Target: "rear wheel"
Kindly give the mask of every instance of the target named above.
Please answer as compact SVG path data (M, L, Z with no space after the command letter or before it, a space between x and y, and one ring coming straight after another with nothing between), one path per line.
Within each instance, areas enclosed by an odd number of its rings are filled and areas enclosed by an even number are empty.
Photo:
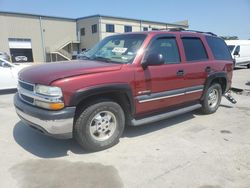
M206 93L203 101L202 102L202 106L201 111L205 114L210 114L216 112L220 104L222 96L222 92L221 85L217 83L213 84L208 88L208 89Z
M125 120L124 113L120 105L112 101L105 101L101 102L97 102L79 112L77 119L76 117L75 125L74 129L75 135L74 135L77 141L84 149L92 151L97 151L105 149L111 147L119 142L119 138L120 138L123 132L125 124Z

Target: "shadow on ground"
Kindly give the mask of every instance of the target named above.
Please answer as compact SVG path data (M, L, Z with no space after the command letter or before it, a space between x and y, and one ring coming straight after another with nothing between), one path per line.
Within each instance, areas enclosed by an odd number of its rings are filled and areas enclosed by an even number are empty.
M39 157L44 158L53 158L62 157L68 155L68 151L77 154L86 154L89 152L84 151L75 141L74 139L64 140L57 139L44 135L37 131L27 126L20 121L14 126L13 135L16 142L23 148L27 151ZM154 123L144 125L136 127L132 127L128 126L126 127L124 132L123 137L133 137L142 136L149 133L173 126L177 126L177 124L194 118L194 113L187 113L174 118L172 118L162 121Z

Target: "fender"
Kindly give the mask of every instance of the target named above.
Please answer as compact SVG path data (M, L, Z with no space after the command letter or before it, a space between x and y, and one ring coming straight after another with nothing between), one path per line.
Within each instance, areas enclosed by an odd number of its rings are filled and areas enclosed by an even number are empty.
M215 72L217 73L213 73L208 76L205 82L204 87L203 93L201 99L202 100L203 100L207 91L209 87L213 81L214 80L218 78L225 78L226 80L226 86L228 82L227 75L225 72ZM227 85L226 88L227 90Z
M104 94L112 92L117 92L124 93L128 98L130 106L131 113L134 114L135 112L135 106L131 87L127 84L123 83L114 83L116 84L99 85L91 87L88 87L83 89L77 90L75 94L73 95L72 96L70 100L70 106L76 106L83 100L89 97L97 95Z

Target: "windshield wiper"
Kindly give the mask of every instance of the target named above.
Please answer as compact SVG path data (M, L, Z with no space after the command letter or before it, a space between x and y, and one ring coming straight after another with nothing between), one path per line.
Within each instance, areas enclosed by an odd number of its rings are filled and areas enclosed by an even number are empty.
M115 63L109 58L108 58L100 56L97 56L92 59L94 60L98 60L103 61L109 63Z
M87 59L87 60L91 59L91 58L85 55L81 54L80 56L79 54L79 59Z

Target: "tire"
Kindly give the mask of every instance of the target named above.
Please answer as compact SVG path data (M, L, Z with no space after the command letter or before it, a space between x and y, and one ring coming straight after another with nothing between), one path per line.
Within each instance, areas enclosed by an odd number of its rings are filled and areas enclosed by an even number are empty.
M202 105L201 112L204 114L211 114L215 112L218 108L221 102L222 94L221 84L215 83L211 85L206 92L204 99L201 103ZM212 99L211 97L215 97L214 96L216 97Z
M125 125L125 118L123 110L120 105L112 101L104 101L100 102L97 102L91 105L79 112L78 116L76 118L74 128L74 136L77 141L85 150L92 151L98 151L106 149L113 146L118 143L121 136L123 132Z
M250 69L250 62L248 65L247 63L247 68Z

